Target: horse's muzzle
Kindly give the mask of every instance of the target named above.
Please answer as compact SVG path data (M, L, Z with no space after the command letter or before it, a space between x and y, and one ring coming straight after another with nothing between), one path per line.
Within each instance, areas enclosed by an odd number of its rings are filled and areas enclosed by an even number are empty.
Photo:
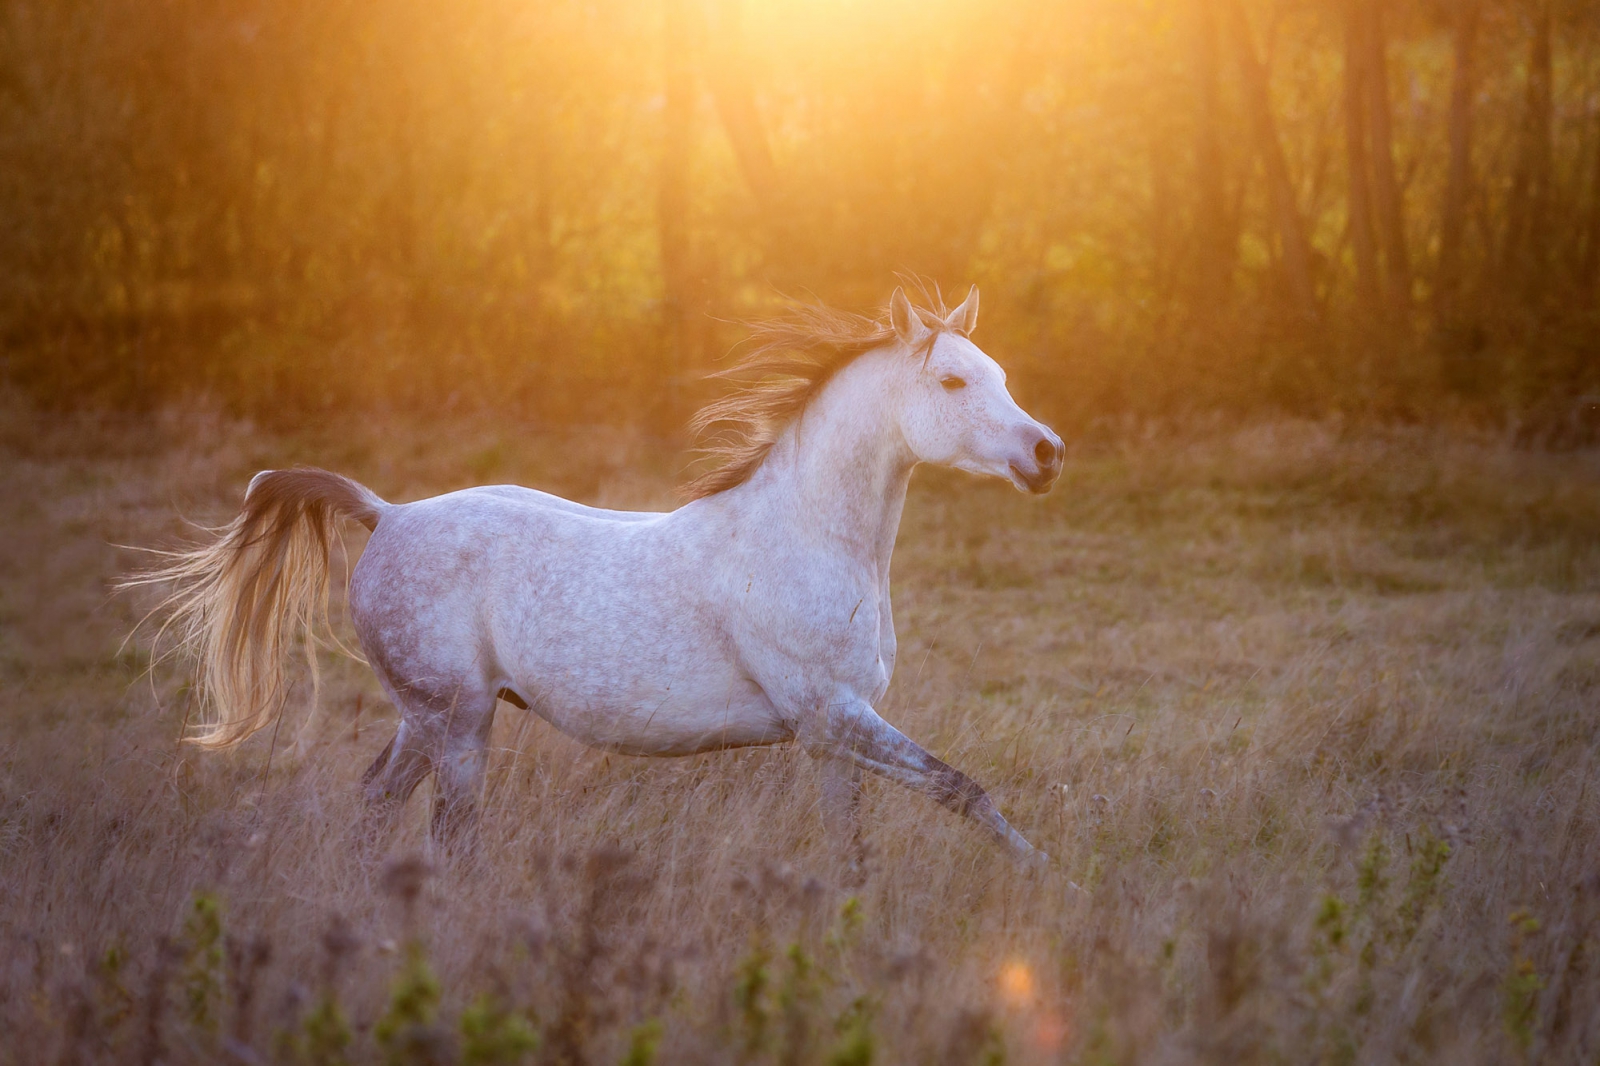
M1031 494L1038 495L1048 492L1061 472L1064 458L1064 449L1060 442L1052 436L1041 435L1031 449L1032 464L1011 463L1010 467L1016 479L1024 485ZM1026 469L1031 465L1033 470Z
M1016 480L1022 483L1030 494L1039 495L1047 493L1052 487L1060 472L1059 465L1037 468L1031 473L1015 463L1011 463L1010 468Z

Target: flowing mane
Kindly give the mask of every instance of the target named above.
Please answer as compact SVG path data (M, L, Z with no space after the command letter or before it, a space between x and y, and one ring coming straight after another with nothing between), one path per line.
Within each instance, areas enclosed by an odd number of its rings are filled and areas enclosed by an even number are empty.
M833 375L855 358L895 340L886 305L876 317L839 310L820 304L793 304L784 314L750 324L751 334L739 359L731 366L712 375L735 383L731 393L704 406L691 418L689 426L698 443L696 451L715 465L686 484L681 493L688 500L714 495L743 483L753 475L781 434ZM950 328L945 321L950 313L939 293L919 285L916 312L930 333L924 349Z

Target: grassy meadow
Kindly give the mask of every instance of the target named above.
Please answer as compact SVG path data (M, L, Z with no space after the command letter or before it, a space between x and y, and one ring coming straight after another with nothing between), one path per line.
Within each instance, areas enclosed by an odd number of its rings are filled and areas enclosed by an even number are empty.
M1056 859L1043 874L1018 870L978 832L928 801L878 781L868 785L866 877L848 877L821 836L816 771L797 749L753 750L658 762L593 753L502 703L478 850L436 855L426 836L426 785L391 836L362 836L357 779L392 734L394 714L364 666L325 650L320 711L219 756L179 745L187 704L181 663L153 661L149 630L121 644L151 600L110 593L145 545L173 544L231 516L253 471L301 463L346 471L395 501L474 483L513 480L614 507L670 507L680 456L657 441L611 428L531 432L511 417L399 421L341 416L291 435L191 410L141 417L46 416L9 397L0 414L0 1063L738 1063L1595 1062L1600 1043L1600 454L1517 451L1495 436L1281 421L1113 431L1072 441L1060 485L1044 500L937 470L916 475L893 575L902 653L884 716L987 787L1015 826Z

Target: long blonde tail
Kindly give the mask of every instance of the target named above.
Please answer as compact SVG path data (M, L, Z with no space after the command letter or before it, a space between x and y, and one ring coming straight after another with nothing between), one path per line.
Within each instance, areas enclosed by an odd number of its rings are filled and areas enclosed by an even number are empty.
M210 748L236 745L275 720L287 700L286 660L297 640L303 643L316 690L315 630L327 623L330 543L338 517L354 518L373 531L389 505L354 480L320 469L262 471L250 482L241 513L210 543L190 550L164 553L165 563L122 581L120 589L166 584L173 589L152 614L165 614L156 642L169 630L177 636L177 650L194 658L201 715L185 740Z

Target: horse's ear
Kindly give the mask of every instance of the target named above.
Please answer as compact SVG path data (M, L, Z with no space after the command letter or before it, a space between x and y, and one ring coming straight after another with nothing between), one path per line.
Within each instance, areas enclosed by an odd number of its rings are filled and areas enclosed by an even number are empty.
M902 288L897 287L890 301L890 314L891 324L898 338L905 343L913 347L917 345L925 335L927 329Z
M949 329L969 337L976 327L979 305L979 292L977 286L973 284L965 301L951 312L945 320Z

